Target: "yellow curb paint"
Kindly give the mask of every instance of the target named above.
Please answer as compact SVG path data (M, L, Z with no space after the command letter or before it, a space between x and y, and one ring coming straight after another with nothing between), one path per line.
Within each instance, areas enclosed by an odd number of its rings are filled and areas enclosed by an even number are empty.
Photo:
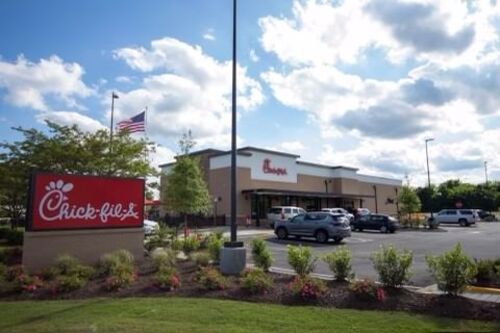
M473 286L467 286L466 289L467 292L479 293L496 294L500 294L500 289L496 288L492 288Z

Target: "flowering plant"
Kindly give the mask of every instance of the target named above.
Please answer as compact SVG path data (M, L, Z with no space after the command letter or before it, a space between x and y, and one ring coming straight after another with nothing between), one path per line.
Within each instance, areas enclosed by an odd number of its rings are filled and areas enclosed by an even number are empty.
M326 291L326 287L325 283L321 280L307 276L303 277L295 276L293 280L289 285L289 289L291 290L293 294L297 295L304 299L317 299Z

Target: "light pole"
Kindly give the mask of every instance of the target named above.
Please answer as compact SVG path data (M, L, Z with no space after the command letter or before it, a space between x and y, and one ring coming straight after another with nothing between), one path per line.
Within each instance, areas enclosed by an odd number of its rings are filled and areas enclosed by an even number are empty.
M429 138L425 139L426 156L427 168L428 180L429 196L431 195L431 191L430 172L429 166L428 147L428 142L434 141L434 138ZM430 206L431 210L431 219L433 219L434 218L433 214L433 210ZM431 206L433 205L429 205Z
M119 96L114 92L112 92L111 112L110 127L110 153L112 150L113 130L114 114L114 100L119 98Z
M231 215L230 226L230 242L226 242L220 253L220 269L223 274L230 275L239 275L245 269L246 263L246 251L242 242L237 242L237 202L236 183L237 179L236 174L237 168L236 159L237 155L236 144L237 134L236 136L237 124L236 118L237 102L237 83L236 79L237 61L236 47L237 15L237 0L233 0L232 33L233 31L232 46L232 124L231 147L231 165L230 180L231 184L230 195L230 211Z
M487 161L484 161L485 178L485 182L487 185L488 181L488 176L487 165Z

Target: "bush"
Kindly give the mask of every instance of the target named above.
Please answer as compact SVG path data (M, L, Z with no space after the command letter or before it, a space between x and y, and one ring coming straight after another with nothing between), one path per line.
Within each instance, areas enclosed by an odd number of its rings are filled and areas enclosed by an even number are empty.
M362 279L360 280L355 280L350 283L349 289L358 297L364 299L375 299L382 302L385 298L385 293L383 288L377 286L373 280L367 279Z
M3 263L8 265L17 262L20 256L21 258L22 254L22 248L18 247L12 247L14 248L10 248L0 249L0 263Z
M116 291L130 286L137 278L137 274L133 270L133 266L131 270L130 267L126 265L122 265L115 268L112 274L107 277L104 284L104 288L109 291Z
M475 259L475 264L477 268L477 273L475 277L477 282L482 283L486 283L498 280L500 280L500 258L494 260L490 259Z
M10 229L5 227L0 227L0 239L6 239L7 237L8 232L9 234Z
M40 275L44 281L51 281L55 279L60 273L58 268L56 267L47 267L41 271Z
M210 254L206 252L199 252L191 255L191 259L195 262L197 266L202 267L208 266L210 262L211 258Z
M83 278L76 274L72 274L70 275L63 275L57 276L56 281L56 290L62 292L68 292L79 289L85 286L87 282L87 280Z
M23 245L24 235L24 231L20 230L9 230L6 235L7 244L10 245L14 246Z
M7 268L4 264L0 263L0 280L4 278L5 276L6 270L7 272Z
M287 259L289 264L295 271L298 275L302 277L306 276L311 273L314 269L317 257L313 257L310 247L295 246L289 245L287 247Z
M163 290L172 291L180 287L180 279L175 269L171 268L163 268L155 274L154 282L155 280L155 286Z
M263 271L267 272L272 264L272 257L267 245L263 239L259 238L253 239L251 244L252 246L252 255L255 266L262 269Z
M42 281L39 277L35 275L31 276L27 274L20 274L14 279L15 289L17 291L29 292L29 293L33 292L37 290L43 286L43 282Z
M290 283L289 287L293 294L299 296L304 299L309 300L313 300L317 299L327 290L326 285L322 280L314 278L307 276L295 276L292 282Z
M157 248L167 247L175 237L175 230L167 227L160 223L159 228L154 231L150 236L147 236L147 242L145 246L148 251L151 251Z
M252 294L261 294L266 293L272 289L273 282L271 278L261 269L252 269L245 271L241 280L241 284L243 289Z
M100 275L107 276L112 275L118 270L122 271L124 266L126 270L133 271L134 257L129 251L125 250L118 250L111 253L106 254L101 257L99 264L99 269Z
M95 271L92 267L81 264L79 260L69 255L62 255L57 258L56 263L56 268L59 274L67 276L75 275L85 280L89 279L94 275Z
M195 277L195 281L200 284L201 287L206 290L224 290L227 286L228 283L226 278L216 269L212 267L205 267L200 269L197 273Z
M158 248L153 251L152 256L152 260L155 271L159 271L163 268L170 268L175 267L176 263L176 253L172 250L170 249Z
M175 251L179 251L183 250L183 244L184 244L183 240L179 239L180 238L176 238L172 240L171 245L171 249Z
M219 262L220 258L220 249L223 247L225 240L222 233L213 233L208 236L207 241L207 248L213 261L218 262Z
M476 266L472 260L467 255L463 253L460 243L457 243L453 249L438 256L426 256L426 259L429 269L437 283L439 289L451 295L457 295L463 292L466 286L472 282L477 272Z
M200 241L196 235L193 235L186 237L183 242L183 248L182 248L185 254L189 254L194 251L198 250L200 246Z
M375 252L371 257L374 267L378 274L381 282L388 287L399 287L409 280L411 273L410 269L413 257L412 252L408 250L397 251L392 245L387 246L381 246L380 251Z
M341 246L335 251L328 254L323 257L323 262L327 263L334 276L337 281L343 281L354 278L354 274L352 271L351 260L352 256L350 250L345 246Z

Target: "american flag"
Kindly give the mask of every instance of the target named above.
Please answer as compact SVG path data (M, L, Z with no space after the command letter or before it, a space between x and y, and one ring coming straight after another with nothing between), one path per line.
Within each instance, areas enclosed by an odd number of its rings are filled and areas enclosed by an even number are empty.
M125 130L129 132L129 133L140 132L145 132L145 112L147 111L144 111L139 114L131 118L117 123L117 127L119 131L123 131Z

